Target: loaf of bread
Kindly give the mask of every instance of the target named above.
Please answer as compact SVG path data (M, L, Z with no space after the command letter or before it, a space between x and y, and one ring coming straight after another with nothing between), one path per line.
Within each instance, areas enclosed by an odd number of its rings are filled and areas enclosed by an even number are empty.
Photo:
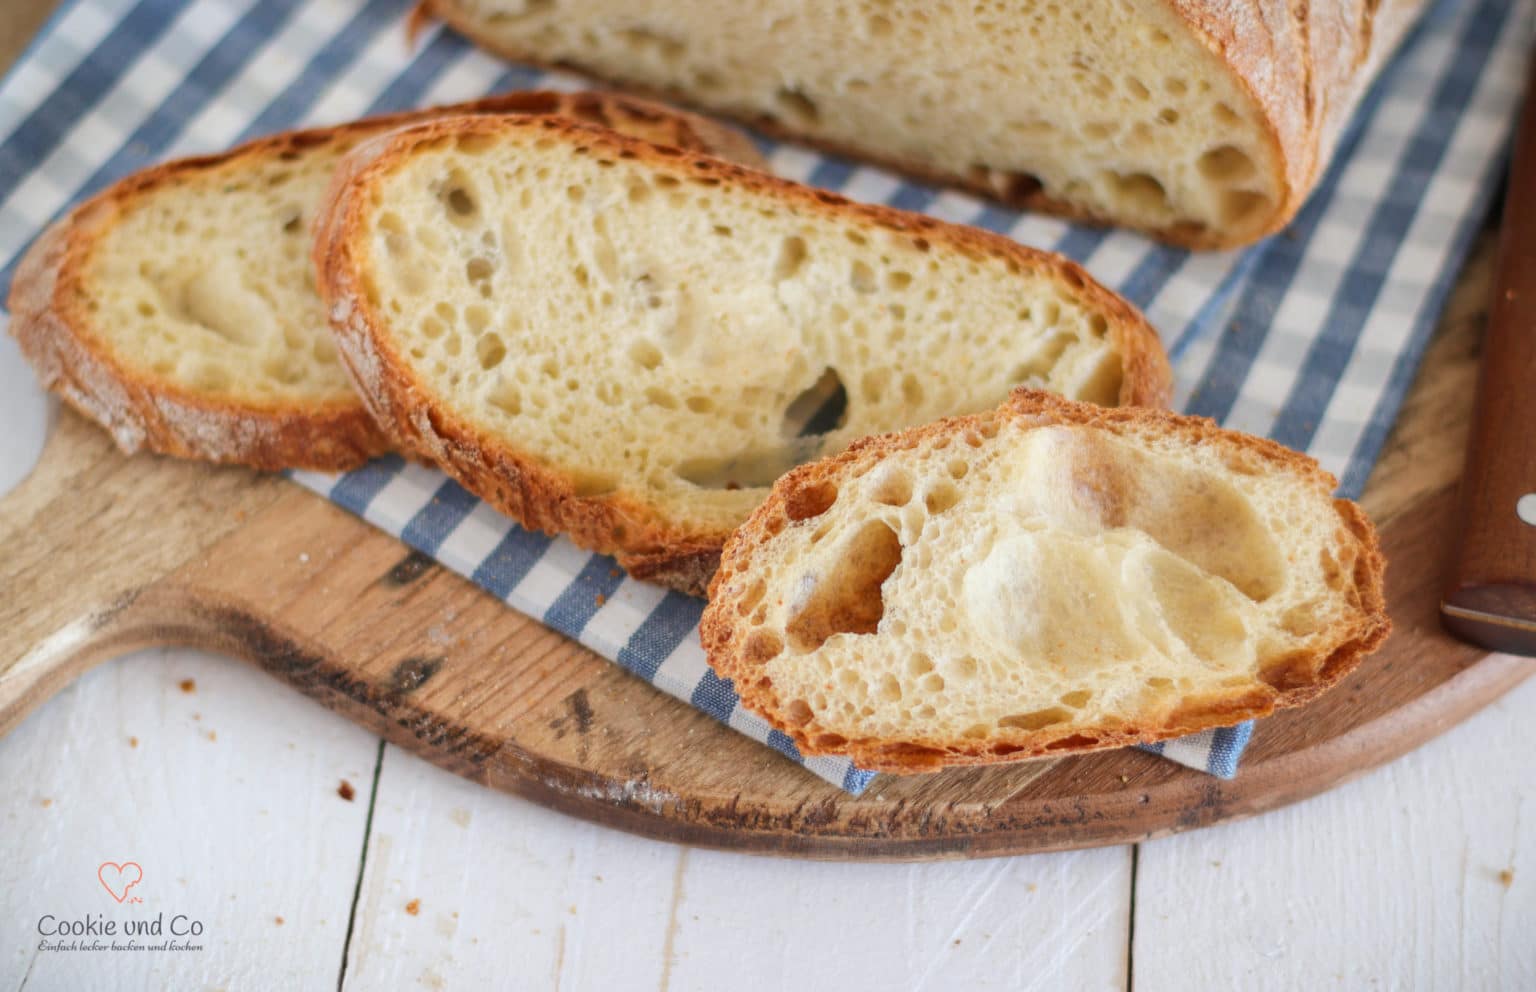
M1356 504L1330 496L1336 482L1310 459L1272 442L1218 429L1211 421L1150 410L1108 410L1022 389L998 410L859 441L837 456L799 467L784 477L726 546L701 626L710 665L735 684L744 704L790 735L806 754L846 754L862 767L902 772L1057 755L1169 738L1258 716L1311 699L1339 681L1387 636L1382 559L1372 526Z
M1183 246L1231 248L1275 231L1293 216L1325 168L1339 129L1385 56L1394 48L1424 0L1252 0L1088 0L975 4L926 0L860 0L844 4L789 0L718 4L683 0L425 0L422 6L484 46L518 61L557 65L737 117L766 129L999 198L1007 203L1140 228Z
M617 95L529 92L259 139L223 154L171 162L124 179L73 211L39 238L20 265L10 293L11 331L46 385L86 415L107 427L123 450L149 449L173 455L247 464L259 468L348 469L388 449L335 356L309 259L309 225L339 157L365 137L443 114L499 113L566 114L696 152L723 154L754 164L762 160L745 136L701 118Z
M315 261L340 350L378 421L404 449L436 462L473 492L530 528L567 533L583 547L615 554L631 573L701 595L725 539L787 469L862 436L994 405L1021 382L1099 403L1161 403L1170 387L1169 367L1154 332L1134 310L1071 263L990 234L884 208L868 207L715 159L691 156L561 118L443 119L364 143L343 161L316 230ZM806 435L808 401L842 392L846 407Z

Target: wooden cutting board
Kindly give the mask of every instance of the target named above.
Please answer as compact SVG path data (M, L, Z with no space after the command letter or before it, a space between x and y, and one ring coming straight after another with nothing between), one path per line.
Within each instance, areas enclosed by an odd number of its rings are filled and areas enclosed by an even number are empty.
M242 657L390 741L477 782L609 825L664 839L748 851L822 858L909 859L986 856L1129 842L1253 814L1310 796L1392 759L1460 721L1519 682L1535 665L1452 641L1440 630L1436 610L1491 270L1491 239L1485 239L1463 279L1363 501L1383 529L1394 636L1343 684L1309 707L1262 721L1236 781L1224 782L1143 753L1127 751L904 778L883 776L856 799L515 611L387 536L285 479L150 456L123 457L100 430L64 412L35 471L0 507L0 734L93 663L145 645L186 644Z

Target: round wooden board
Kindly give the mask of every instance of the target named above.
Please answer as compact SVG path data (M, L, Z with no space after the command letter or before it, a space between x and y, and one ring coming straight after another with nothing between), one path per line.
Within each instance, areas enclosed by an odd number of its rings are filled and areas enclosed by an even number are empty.
M1531 663L1453 641L1442 632L1436 615L1442 563L1471 395L1490 255L1485 242L1466 275L1364 500L1382 528L1395 633L1385 648L1321 701L1262 721L1238 779L1226 783L1135 750L876 781L863 797L854 798L507 607L380 532L284 479L149 456L124 457L91 425L66 412L29 480L0 502L0 602L0 733L95 661L147 644L188 644L245 657L344 715L453 772L579 816L653 837L701 845L816 858L909 859L988 856L1128 842L1257 813L1322 791L1406 751L1468 716L1525 677Z

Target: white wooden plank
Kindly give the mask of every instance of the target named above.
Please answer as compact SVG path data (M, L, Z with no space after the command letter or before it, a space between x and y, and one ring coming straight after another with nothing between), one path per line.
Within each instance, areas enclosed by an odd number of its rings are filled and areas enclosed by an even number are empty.
M1536 717L1536 678L1465 723L1387 767L1320 797L1254 819L1143 845L1139 856L1133 978L1137 989L1409 988L1419 990L1536 989L1536 762L1531 762L1531 726Z
M675 989L719 989L725 976L747 976L746 988L1124 990L1126 982L1130 888L1130 847L977 861L897 865L786 863L707 851L691 851L674 915L679 925L672 943L671 978Z
M603 990L622 987L671 989L848 988L1124 989L1130 888L1128 848L1003 860L906 865L812 863L682 848L602 828L462 782L391 746L386 752L345 987L360 990L408 986L473 988L513 982L517 987Z
M0 743L0 827L6 855L0 859L0 974L31 990L71 989L334 988L357 874L377 739L241 662L181 650L148 651L106 664L59 693ZM202 951L39 951L38 922L47 913L61 919L127 920L182 915L203 923ZM97 879L103 861L135 861L143 878L127 895L144 901L118 905ZM354 802L337 795L342 779L357 787Z

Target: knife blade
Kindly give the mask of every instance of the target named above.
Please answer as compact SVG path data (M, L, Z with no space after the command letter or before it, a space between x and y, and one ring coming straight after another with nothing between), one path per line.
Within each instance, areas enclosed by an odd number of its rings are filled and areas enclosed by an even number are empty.
M1507 186L1493 290L1477 387L1471 434L1460 489L1459 531L1440 607L1443 625L1455 636L1500 652L1536 656L1536 60L1534 56Z

